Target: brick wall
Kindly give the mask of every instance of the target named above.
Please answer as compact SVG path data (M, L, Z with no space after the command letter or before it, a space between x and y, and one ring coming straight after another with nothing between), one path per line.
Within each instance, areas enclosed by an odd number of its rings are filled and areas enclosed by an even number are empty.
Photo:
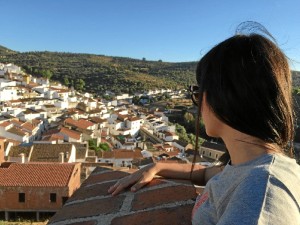
M36 210L51 210L55 211L63 206L62 197L68 197L68 187L57 188L41 187L1 187L0 194L1 199L0 206L0 210L10 210L8 211L19 210L29 211ZM19 202L19 193L25 193L25 202ZM50 193L56 193L56 202L50 202Z
M113 197L107 193L108 188L119 179L133 172L135 170L119 171L113 171L106 168L98 167L66 203L63 208L54 215L48 223L58 225L63 224L84 225L82 224L93 225L97 224L108 225L158 225L156 224L173 225L177 224L184 225L191 224L191 212L197 195L195 187L189 181L181 180L176 180L157 178L145 187L135 193L128 191L122 193L117 196Z

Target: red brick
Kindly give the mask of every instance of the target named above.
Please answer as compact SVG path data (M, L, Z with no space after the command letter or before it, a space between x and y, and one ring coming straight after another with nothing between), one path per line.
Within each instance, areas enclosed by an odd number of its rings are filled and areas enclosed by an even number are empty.
M195 198L196 196L195 188L192 186L176 186L174 187L167 187L148 191L139 193L139 192L136 193L132 206L133 211L134 210L138 210L145 209L157 206L164 204L187 200Z
M129 175L129 173L120 171L110 171L112 172L107 172L99 174L95 174L94 176L93 172L88 179L82 184L82 186L91 185L89 184L94 184L106 181L115 180L117 180Z
M112 198L109 198L94 200L83 202L76 204L66 205L52 217L49 223L51 223L66 220L77 218L84 218L93 216L97 216L102 214L113 213L117 213L120 209L124 200L125 196L123 196L119 195L119 196L114 197L112 202Z
M193 204L188 205L180 206L179 206L172 208L158 209L145 212L141 212L132 214L126 216L118 217L112 220L111 225L151 225L191 225L191 214L193 206Z
M87 187L82 187L75 192L72 197L73 198L68 201L70 202L74 201L81 200L98 196L102 196L109 195L108 192L109 187L113 185L116 182L109 182L107 183L94 185Z
M164 184L167 182L163 181L166 179L162 179L156 178L157 179L153 179L150 183L145 186L146 187L152 187Z

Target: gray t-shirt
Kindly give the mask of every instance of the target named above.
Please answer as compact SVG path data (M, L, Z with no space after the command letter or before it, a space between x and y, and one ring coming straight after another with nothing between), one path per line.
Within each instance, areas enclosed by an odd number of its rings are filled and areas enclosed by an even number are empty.
M197 198L192 215L192 221L193 225L210 225L214 224L223 225L246 225L250 224L269 225L300 225L300 167L295 160L281 154L266 154L256 159L236 166L226 165L223 171L209 180L203 193Z

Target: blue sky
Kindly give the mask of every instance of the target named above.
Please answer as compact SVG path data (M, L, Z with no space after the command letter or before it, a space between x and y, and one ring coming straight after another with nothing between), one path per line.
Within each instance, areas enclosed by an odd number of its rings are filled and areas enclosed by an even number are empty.
M300 0L294 0L0 0L1 9L0 16L0 45L19 51L56 51L99 54L111 56L121 56L140 59L144 57L149 60L161 60L171 62L197 61L214 45L234 34L236 26L243 21L253 20L262 23L273 35L286 55L293 60L292 67L300 71Z

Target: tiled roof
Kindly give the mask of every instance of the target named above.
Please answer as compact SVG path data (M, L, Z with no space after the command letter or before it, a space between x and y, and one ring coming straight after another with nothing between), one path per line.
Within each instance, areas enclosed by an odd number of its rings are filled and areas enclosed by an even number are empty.
M24 122L19 121L19 120L14 119L10 121L12 122L11 123L18 127L20 127Z
M102 109L94 109L89 111L88 110L87 114L95 114L103 112L102 111Z
M136 151L131 150L117 149L110 151L102 151L102 158L106 159L111 158L121 159L124 158L130 158L139 159L143 158L143 157L140 150L134 150Z
M85 158L87 154L87 150L88 152L87 146L84 145L86 144L79 143L75 143L75 142L71 144L75 145L76 151L76 159L85 159Z
M62 135L56 134L52 134L50 135L44 135L42 139L44 141L53 141L64 140L64 136Z
M26 129L27 130L33 131L37 126L29 122L24 122L26 123L22 124L22 128Z
M13 163L7 168L0 168L0 186L10 186L14 187L27 186L49 187L53 187L57 186L62 187L67 186L71 174L75 165L76 164L64 163L55 163L57 164L51 163L22 163L24 164L18 163Z
M7 121L6 121L2 123L0 123L0 126L5 127L9 126L10 124L11 126L11 122Z
M102 158L106 159L111 158L115 157L114 156L114 152L112 151L101 151L102 153Z
M27 135L26 132L25 132L20 129L16 127L13 127L9 129L8 128L7 132L18 135L18 136L22 136L23 137Z
M22 153L25 154L25 157L29 157L30 152L31 148L31 146L12 146L9 152L8 156L11 157L20 157L21 152Z
M128 120L132 122L134 121L138 121L142 119L141 118L135 117L130 117Z
M59 133L59 129L51 129L49 130L45 132L44 132L43 136L48 136L54 134Z
M177 134L171 132L165 131L163 132L161 132L165 134L165 136L177 136Z
M175 142L180 145L180 146L185 147L188 145L188 142L180 140L176 140L173 142Z
M133 172L135 170L117 171L113 171L107 168L101 167L97 167L93 172L62 208L50 219L49 224L56 225L62 224L91 225L145 225L156 225L160 224L169 225L179 224L184 225L191 225L191 215L197 193L196 189L189 181L155 178L152 182L135 193L129 191L123 192L118 195L113 197L107 193L108 188L118 180Z
M30 159L31 162L59 162L59 155L62 151L64 153L65 159L64 161L66 162L70 159L65 157L68 155L66 153L68 152L70 157L73 144L34 144L33 147L32 153Z
M88 118L91 122L96 123L100 123L107 122L107 119L102 119L98 117L90 117Z
M77 140L80 140L81 136L81 133L74 131L64 127L63 127L60 129L60 133L64 134L68 136Z
M87 120L83 119L78 120L78 121L71 118L67 118L65 121L66 124L70 124L72 126L79 127L77 128L85 129L89 128L89 127L94 125L95 124Z

